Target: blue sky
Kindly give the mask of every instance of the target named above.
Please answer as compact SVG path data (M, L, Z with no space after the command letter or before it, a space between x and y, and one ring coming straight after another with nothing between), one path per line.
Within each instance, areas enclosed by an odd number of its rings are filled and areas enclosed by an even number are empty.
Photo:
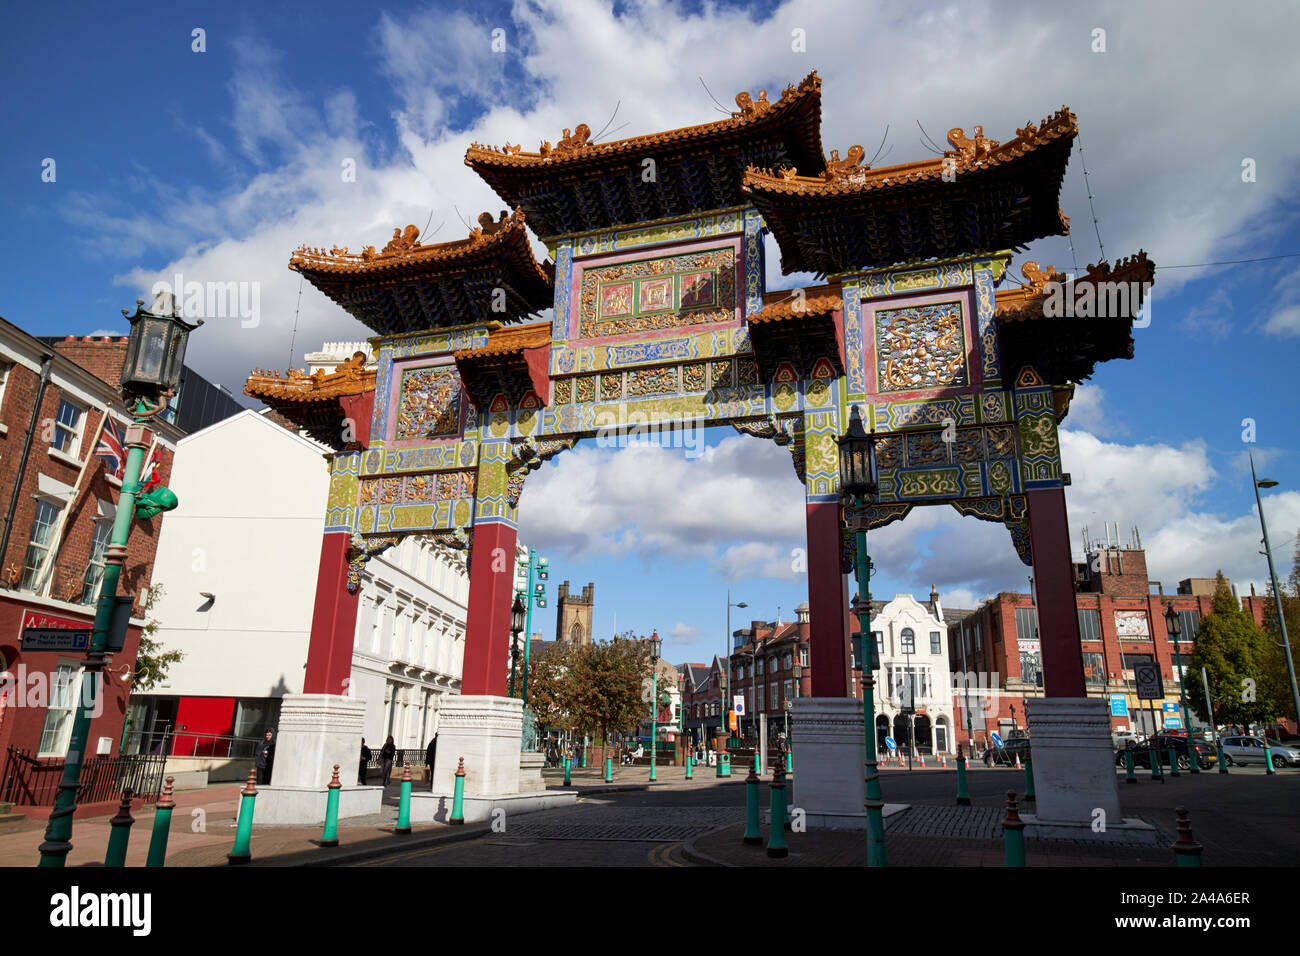
M260 283L258 323L211 321L192 339L191 365L237 392L250 367L281 367L325 341L364 338L363 328L287 270L295 246L382 243L396 226L428 223L436 241L461 237L477 212L502 205L461 162L469 141L537 143L583 121L598 130L616 109L615 137L709 121L718 115L699 80L727 107L738 90L779 89L816 68L823 78L823 142L827 150L863 142L869 156L889 129L882 165L929 157L917 123L937 142L955 125L1003 140L1067 103L1082 130L1060 198L1074 225L1072 240L1044 239L1019 256L1070 271L1101 258L1080 162L1084 157L1108 259L1146 249L1158 267L1150 328L1135 330L1136 359L1105 364L1079 391L1063 437L1071 529L1140 526L1154 577L1167 585L1222 569L1242 585L1265 580L1245 450L1281 485L1266 497L1273 539L1285 575L1300 519L1295 372L1300 336L1300 258L1183 270L1173 266L1297 253L1300 68L1290 48L1300 23L1293 4L1257 3L1248 17L1215 3L1100 3L1050 14L1031 3L618 4L569 2L378 6L30 5L10 11L0 44L5 145L0 152L0 232L7 248L0 314L36 335L123 330L119 310L170 276ZM705 455L688 460L680 449L578 447L534 474L522 498L521 535L551 557L553 593L560 580L597 584L597 626L672 634L671 657L705 660L723 645L726 588L761 617L786 616L807 592L792 553L801 546L802 494L784 449L711 428ZM962 606L1027 582L1004 529L929 508L874 536L877 596L938 589ZM770 254L769 285L795 286L810 277L782 275ZM340 163L356 163L356 183L341 182ZM504 30L506 53L491 51L492 30ZM206 52L192 51L194 28L205 30ZM1242 442L1243 419L1255 421L1255 443ZM55 182L41 181L44 159L55 160ZM1254 160L1254 182L1242 181L1243 161Z

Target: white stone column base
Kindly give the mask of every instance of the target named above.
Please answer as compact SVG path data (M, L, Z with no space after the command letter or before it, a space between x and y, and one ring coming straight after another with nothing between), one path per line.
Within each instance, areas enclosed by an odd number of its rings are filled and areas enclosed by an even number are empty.
M340 794L340 819L380 813L382 805L382 788L356 786L365 711L365 699L323 694L290 694L282 698L271 785L258 787L254 810L254 824L324 824L327 790L334 764L338 764L340 779L344 786Z
M498 832L509 834L510 820L517 815L576 804L578 795L576 791L545 790L538 792L464 797L462 803L463 818L466 824L488 821L498 825ZM413 823L447 823L454 803L453 794L419 793L411 795L411 819Z
M523 702L516 698L481 695L449 695L440 706L438 742L431 789L433 794L453 794L458 760L463 758L465 771L464 792L465 797L485 795L512 795L520 792L522 717Z
M1131 843L1154 844L1158 842L1158 831L1152 826L1137 818L1125 818L1118 821L1109 821L1102 830L1089 828L1088 838L1104 843ZM1068 823L1044 822L1035 814L1021 812L1019 817L1026 825L1024 833L1026 839L1061 840L1078 841L1084 837L1078 824Z
M865 765L863 701L852 698L823 698L801 697L794 700L791 713L791 731L794 748L795 773L791 785L790 811L802 810L808 827L838 829L865 829Z
M1117 779L1108 702L1098 698L1028 698L1026 702L1036 797L1033 816L1040 834L1048 827L1057 830L1062 827L1073 827L1077 838L1089 838L1095 821L1102 820L1107 827L1123 823L1118 794Z
M546 787L542 772L545 761L545 754L538 752L531 753L525 752L520 754L520 781L519 788L521 792L530 793L544 791Z

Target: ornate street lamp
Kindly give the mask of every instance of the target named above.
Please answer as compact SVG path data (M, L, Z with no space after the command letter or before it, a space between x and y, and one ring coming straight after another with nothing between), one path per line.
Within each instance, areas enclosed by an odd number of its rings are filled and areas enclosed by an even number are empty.
M127 544L133 521L150 519L177 506L176 496L163 485L141 494L140 478L145 451L155 440L149 421L164 408L179 384L189 333L202 322L192 325L181 319L173 293L159 292L147 311L139 298L134 316L122 310L131 325L121 380L122 391L129 404L134 403L133 422L126 430L127 457L113 526L105 552L105 567L101 578L91 641L87 650L84 670L90 686L83 694L82 706L76 708L62 778L40 850L42 867L63 867L72 848L71 834L84 755L88 747L91 718L97 713L100 675L111 662L110 652L122 650L133 602L129 597L118 598L117 587L127 555Z
M524 630L527 620L527 612L520 594L516 593L511 612L511 620L510 629L512 634L511 651L511 670L509 696L514 697L516 675L516 668L519 655L519 634Z
M873 569L867 550L866 533L866 505L878 495L879 485L874 432L868 434L863 425L858 408L854 405L846 434L838 439L840 494L850 499L850 509L860 512L855 539L856 546L855 567L860 599L853 608L859 619L859 632L870 637L870 595L869 584ZM885 866L883 803L874 745L874 676L870 668L863 668L864 753L866 757L865 804L867 814L868 866Z
M655 629L649 641L650 660L652 667L651 714L651 724L650 747L651 760L649 780L652 782L656 780L656 751L658 694L657 689L657 666L659 661L662 644Z

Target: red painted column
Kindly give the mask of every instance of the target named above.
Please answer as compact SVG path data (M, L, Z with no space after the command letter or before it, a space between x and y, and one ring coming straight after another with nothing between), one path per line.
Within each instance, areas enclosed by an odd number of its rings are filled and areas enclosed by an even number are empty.
M348 554L350 535L345 532L334 532L323 535L312 624L303 692L342 695L347 693L360 592L349 592L347 588Z
M1066 511L1063 488L1026 491L1044 675L1044 696L1052 698L1079 698L1086 697Z
M500 522L476 524L473 529L467 626L462 679L462 694L506 696L509 665L510 624L517 531L510 525Z
M849 649L847 637L848 597L842 566L842 544L838 501L806 501L807 550L808 558L810 643L810 692L812 697L849 697Z

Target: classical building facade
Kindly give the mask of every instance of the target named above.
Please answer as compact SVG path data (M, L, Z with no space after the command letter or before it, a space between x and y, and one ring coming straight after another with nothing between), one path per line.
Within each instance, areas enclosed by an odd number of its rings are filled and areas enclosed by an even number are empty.
M875 728L877 752L887 751L885 738L891 736L902 751L915 750L925 754L955 753L953 702L950 683L947 622L937 591L932 589L929 602L919 602L910 594L898 594L892 601L872 601L871 634L876 646L880 667L876 674L876 707Z

